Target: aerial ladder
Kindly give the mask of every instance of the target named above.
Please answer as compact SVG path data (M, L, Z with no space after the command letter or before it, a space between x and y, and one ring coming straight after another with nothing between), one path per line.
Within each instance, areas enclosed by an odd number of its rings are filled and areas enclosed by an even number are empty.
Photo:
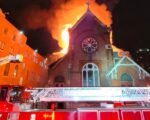
M23 55L19 54L15 55L10 55L0 58L0 66L6 64L10 62L22 62L23 60Z

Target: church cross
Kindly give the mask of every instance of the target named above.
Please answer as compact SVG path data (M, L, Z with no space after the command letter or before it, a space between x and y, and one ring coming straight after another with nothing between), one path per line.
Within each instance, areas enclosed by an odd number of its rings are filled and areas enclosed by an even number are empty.
M87 3L87 8L89 11L90 4L90 0L87 0L86 5Z

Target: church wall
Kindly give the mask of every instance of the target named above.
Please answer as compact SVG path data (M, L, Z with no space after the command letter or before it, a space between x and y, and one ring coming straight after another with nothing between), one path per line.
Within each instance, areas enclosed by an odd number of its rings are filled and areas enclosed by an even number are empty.
M69 70L69 63L67 55L62 61L61 60L58 66L56 64L56 68L54 65L52 69L51 67L49 70L49 82L48 86L52 86L55 87L56 85L55 78L60 75L64 77L64 82L65 82L64 86L68 86L68 84L70 84L68 80L69 78L69 74L68 76Z
M110 86L116 87L120 87L121 86L121 82L120 79L115 79L117 80L111 80Z
M70 35L72 35L71 38L74 38L70 40L73 41L73 52L71 52L72 59L71 59L72 61L71 62L73 67L72 70L77 72L81 72L79 73L83 72L81 71L84 64L89 63L87 62L92 62L96 64L99 68L100 72L100 79L103 86L104 84L103 80L105 79L105 74L108 69L112 63L112 50L107 50L105 47L106 43L108 42L105 42L110 40L104 40L104 35L100 34L95 34L91 31L86 31L81 34L76 38L75 38L73 33ZM97 40L98 42L98 50L94 53L91 55L89 55L85 53L84 52L81 48L81 44L82 40L86 38L87 37L91 37L91 36ZM106 35L105 36L106 38Z
M122 66L118 67L117 72L117 76L118 76L116 81L114 82L117 83L116 85L121 86L121 75L123 75L125 73L129 74L129 76L130 74L133 80L133 86L136 86L134 87L139 86L145 86L146 82L145 84L145 80L141 79L139 79L139 72L137 67L133 66L132 67L130 66L124 67L126 66L122 67L120 67ZM114 87L114 84L112 84L113 85ZM120 82L120 85L119 84Z
M63 61L57 65L55 69L49 71L49 81L52 81L49 83L53 84L54 82L55 76L60 73L64 76L65 76L66 86L77 87L81 87L82 85L82 70L83 66L87 63L93 63L97 65L99 69L100 75L99 73L100 83L101 85L99 86L107 86L107 84L105 82L105 75L106 73L109 69L113 62L112 53L112 49L106 49L105 45L110 44L109 37L109 33L106 28L99 23L95 18L95 16L87 14L87 15L77 26L70 29L70 41L69 52ZM91 54L89 54L85 53L82 49L82 41L88 37L91 37L97 40L98 44L98 48L97 51ZM71 66L71 68L69 70L68 68L64 70L64 66L65 68L67 66ZM63 71L61 70L62 68L63 70Z

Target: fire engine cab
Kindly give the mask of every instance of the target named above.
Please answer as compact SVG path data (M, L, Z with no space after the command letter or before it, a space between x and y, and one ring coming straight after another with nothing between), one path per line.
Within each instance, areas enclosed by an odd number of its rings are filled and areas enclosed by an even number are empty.
M1 111L5 112L4 111L8 112L13 111L19 111L19 106L16 104L19 104L22 98L23 90L24 88L22 86L8 85L1 85L0 88L0 111Z
M0 91L1 106L0 107L1 111L0 112L0 120L149 120L150 116L150 111L149 106L144 106L141 104L135 106L123 105L119 105L122 103L128 103L132 102L135 103L142 102L146 103L147 100L149 100L149 88L145 87L141 88L142 87L134 87L130 88L128 87L120 88L122 87L106 88L86 88L74 87L70 88L66 87L62 88L35 88L23 90L21 86L1 86ZM51 104L51 108L47 109L33 109L29 108L25 110L21 109L14 109L15 103L19 104L17 103L22 100L21 99L25 90L25 92L30 92L30 93L32 97L32 102L36 103L37 101L38 103L47 102L55 103L62 102L74 102L74 103L86 101L89 102L96 101L101 103L99 106L95 107L87 107L72 109L59 109L55 108L55 104ZM110 94L110 89L115 92L113 93L115 94ZM116 106L112 106L112 103L118 104L120 104ZM21 104L18 105L21 106Z
M150 91L149 87L66 87L38 88L26 89L22 86L16 85L0 85L0 120L149 120L150 118L150 108L149 110L150 104L149 105L150 98ZM34 103L33 105L37 103L45 103L49 102L53 103L66 102L75 102L73 103L82 102L98 102L101 104L96 107L91 107L71 109L57 109L55 104L51 104L51 108L47 109L31 109L31 104ZM0 64L4 64L13 60L16 60L17 56L11 56L4 59L0 59ZM136 106L127 106L123 103L136 103ZM28 102L32 102L28 105L22 102L26 102L28 98L33 98ZM110 91L114 91L111 94Z

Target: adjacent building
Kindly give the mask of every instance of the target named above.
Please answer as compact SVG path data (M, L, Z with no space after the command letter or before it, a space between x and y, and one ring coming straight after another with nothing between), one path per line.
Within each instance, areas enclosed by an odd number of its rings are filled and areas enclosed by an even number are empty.
M3 64L1 60L0 71L0 85L11 85L9 84L22 85L28 87L34 87L45 86L46 82L47 84L48 74L48 68L46 63L47 59L42 56L39 54L38 54L37 50L33 50L31 47L26 44L27 38L23 33L23 32L19 30L13 25L5 18L5 14L0 9L0 59L3 60L3 58L4 58L10 55L15 55L19 54L23 55L23 62L18 63L16 62L8 62L8 64L6 60Z

